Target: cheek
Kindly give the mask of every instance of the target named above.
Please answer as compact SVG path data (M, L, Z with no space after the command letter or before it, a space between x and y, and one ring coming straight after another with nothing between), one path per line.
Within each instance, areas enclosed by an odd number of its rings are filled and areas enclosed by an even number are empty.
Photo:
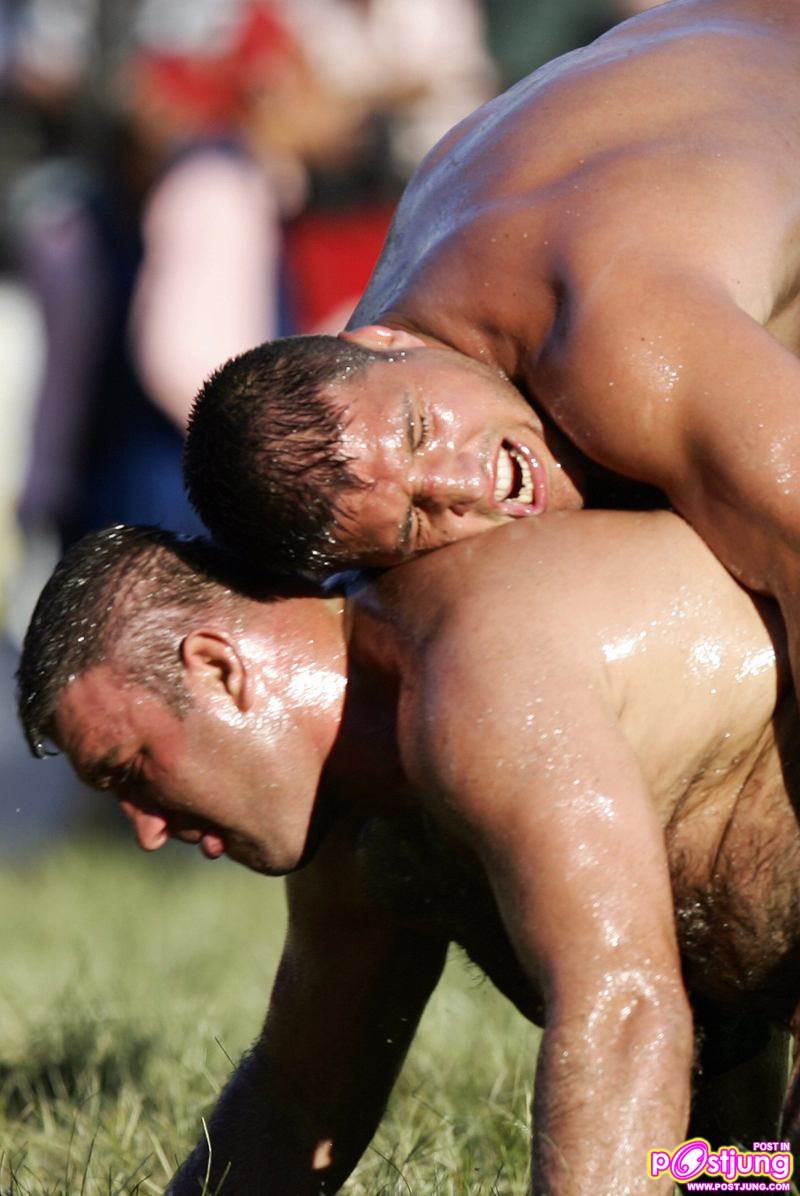
M449 404L440 402L435 405L431 413L437 439L442 443L452 445L459 436L463 435L468 413L463 410L457 410Z
M489 428L497 426L500 421L494 405L489 398L480 399L474 396L460 394L447 401L439 401L431 408L430 415L433 431L432 440L455 454L470 446L474 447L483 441Z

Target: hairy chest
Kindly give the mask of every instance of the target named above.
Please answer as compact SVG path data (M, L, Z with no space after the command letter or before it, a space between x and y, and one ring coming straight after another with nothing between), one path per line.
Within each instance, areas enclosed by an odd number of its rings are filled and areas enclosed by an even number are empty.
M800 835L795 808L799 767L785 737L779 737L779 746L769 745L751 766L727 815L711 834L700 813L679 819L666 830L677 925L686 978L691 989L723 1001L749 1000L776 1017L789 1017L800 992Z
M704 820L698 810L677 819L666 831L679 943L688 989L712 999L756 1008L779 1019L790 1017L800 986L800 839L778 754L767 752L756 761L729 810ZM356 854L360 880L369 897L404 926L457 943L529 1020L543 1023L543 1001L518 963L480 864L453 851L425 818L414 816L369 819L362 830ZM569 927L564 927L564 951L570 950Z

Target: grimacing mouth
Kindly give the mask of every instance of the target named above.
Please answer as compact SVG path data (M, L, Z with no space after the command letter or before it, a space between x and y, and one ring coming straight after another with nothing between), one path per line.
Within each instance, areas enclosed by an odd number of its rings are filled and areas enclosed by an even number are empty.
M520 516L538 513L545 509L547 501L546 473L542 464L527 446L504 438L499 447L495 464L493 498L495 504L505 509L506 513Z

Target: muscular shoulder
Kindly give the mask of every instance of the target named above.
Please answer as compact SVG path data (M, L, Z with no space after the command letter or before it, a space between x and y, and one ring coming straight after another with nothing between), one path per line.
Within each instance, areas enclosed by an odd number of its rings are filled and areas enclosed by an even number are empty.
M596 684L616 710L659 678L673 687L696 643L715 644L727 667L770 644L759 612L699 537L683 520L669 512L581 511L521 521L433 554L389 575L387 596L406 643L406 671L414 693L462 683L480 703L485 686L480 679L487 669L505 671L527 687ZM623 651L621 645L637 643L636 652Z
M734 586L700 539L678 517L666 512L635 513L584 511L558 513L508 524L492 532L456 544L393 571L377 584L376 595L406 640L410 671L448 669L447 661L477 662L477 667L524 653L529 669L537 661L544 667L557 660L579 660L582 671L603 669L603 645L615 629L648 617L673 593L677 575L693 576L698 586L706 574L708 585Z
M481 536L466 540L423 558L406 567L403 588L423 588L447 607L448 621L473 618L479 614L494 623L493 612L523 612L537 621L554 617L563 628L582 621L590 604L597 619L608 605L617 603L620 592L642 582L641 569L648 570L648 588L656 589L659 582L652 569L657 560L664 561L664 570L672 567L676 554L714 558L681 519L669 512L564 511L510 523Z
M454 759L468 760L476 735L495 745L513 732L525 737L528 764L539 753L549 760L554 737L570 727L573 745L582 743L583 724L619 729L658 783L676 761L699 758L728 725L741 725L745 738L771 714L775 685L770 638L751 598L737 585L690 527L669 512L628 513L583 511L520 521L393 571L388 604L405 639L400 725L401 745L409 770L452 769Z

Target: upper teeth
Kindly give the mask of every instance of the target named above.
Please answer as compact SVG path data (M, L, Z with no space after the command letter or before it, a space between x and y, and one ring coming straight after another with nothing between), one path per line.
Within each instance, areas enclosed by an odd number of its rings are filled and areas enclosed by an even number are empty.
M525 456L511 447L507 448L502 444L498 456L494 500L500 503L512 496L515 501L525 504L534 504L534 484L530 466ZM516 474L515 465L518 467L521 478L519 487L514 495Z

